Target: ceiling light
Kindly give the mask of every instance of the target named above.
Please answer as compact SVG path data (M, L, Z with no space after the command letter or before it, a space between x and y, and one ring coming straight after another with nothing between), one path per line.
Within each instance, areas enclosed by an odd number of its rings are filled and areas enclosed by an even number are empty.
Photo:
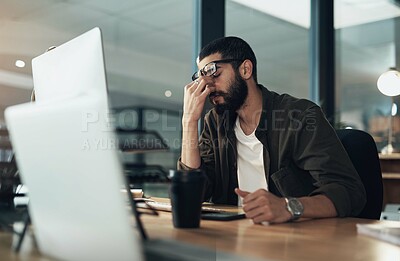
M171 97L172 96L172 92L170 90L166 90L165 93L166 98L167 97Z
M387 96L395 96L400 95L400 72L399 72L394 68L390 68L390 70L386 72L385 72L378 78L377 85L380 92Z
M23 68L25 67L25 62L21 60L16 60L15 65L16 67Z

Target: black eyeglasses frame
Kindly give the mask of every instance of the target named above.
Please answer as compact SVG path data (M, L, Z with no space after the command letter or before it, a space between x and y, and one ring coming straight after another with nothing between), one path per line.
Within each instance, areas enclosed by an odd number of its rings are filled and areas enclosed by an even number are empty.
M239 61L243 62L245 60L239 59L224 59L220 60L212 61L208 63L201 69L195 72L192 76L192 81L198 80L197 79L201 76L206 76L206 74L204 70L207 66L213 63L215 64L215 66L219 63L230 63L235 61ZM216 72L218 68L216 67L214 71L214 72L207 76L213 76Z

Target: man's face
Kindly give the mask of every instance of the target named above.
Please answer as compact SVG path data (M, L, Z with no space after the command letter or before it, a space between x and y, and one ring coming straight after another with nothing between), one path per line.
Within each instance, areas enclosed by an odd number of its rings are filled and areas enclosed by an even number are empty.
M209 95L209 101L213 104L215 108L217 113L221 115L225 112L237 112L244 103L247 97L248 93L247 85L245 81L241 78L240 73L236 71L230 63L217 63L217 70L213 76L206 77L202 76L202 77L209 82L208 85L216 89ZM219 54L213 54L206 57L198 63L198 68L201 69L210 62L222 60L221 55Z

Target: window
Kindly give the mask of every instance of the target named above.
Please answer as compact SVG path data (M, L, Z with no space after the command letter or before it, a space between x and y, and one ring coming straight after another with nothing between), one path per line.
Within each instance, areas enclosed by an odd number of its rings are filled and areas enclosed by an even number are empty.
M279 1L268 1L269 3L261 1L250 1L230 0L226 2L226 35L234 35L242 38L248 42L253 49L256 55L258 64L258 82L270 89L279 93L288 93L297 97L308 98L309 88L308 55L309 43L309 24L310 4L308 0L304 1L293 0ZM288 4L293 7L287 8Z
M400 62L395 60L400 54L395 51L400 49L396 44L396 30L400 31L399 24L400 8L389 1L370 1L345 0L335 2L336 53L336 105L340 127L349 127L364 130L370 133L376 141L379 149L388 143L388 121L391 110L391 99L378 91L377 86L377 80L382 73ZM396 142L399 146L400 130L400 122L398 116L395 118L394 133L397 138Z

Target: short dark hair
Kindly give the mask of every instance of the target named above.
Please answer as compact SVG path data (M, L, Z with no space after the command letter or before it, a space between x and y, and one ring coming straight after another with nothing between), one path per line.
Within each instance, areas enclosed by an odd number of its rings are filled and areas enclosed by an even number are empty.
M239 37L229 36L214 40L203 47L199 55L199 60L201 60L208 56L216 53L220 53L223 59L236 59L244 61L246 59L250 60L253 65L252 75L257 84L257 62L256 57L252 49L249 44ZM241 63L239 62L232 62L233 67L237 70Z

